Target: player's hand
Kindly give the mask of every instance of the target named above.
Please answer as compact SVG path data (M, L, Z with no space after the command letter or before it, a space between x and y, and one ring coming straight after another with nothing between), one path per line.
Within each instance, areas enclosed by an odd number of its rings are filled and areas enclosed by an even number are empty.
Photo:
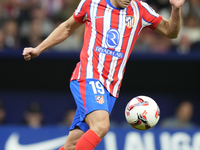
M184 4L185 0L169 0L171 5L177 9L180 9L183 4Z
M25 60L28 61L32 59L30 58L34 58L38 56L39 56L40 53L35 49L37 48L33 48L32 47L28 48L25 48L23 51L22 55L23 55Z

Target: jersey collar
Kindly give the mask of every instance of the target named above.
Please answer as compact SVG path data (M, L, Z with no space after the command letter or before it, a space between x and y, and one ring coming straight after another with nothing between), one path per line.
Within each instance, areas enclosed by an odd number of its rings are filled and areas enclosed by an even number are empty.
M118 10L124 9L126 8L117 8L112 5L110 1L111 0L106 0L107 4L111 7Z

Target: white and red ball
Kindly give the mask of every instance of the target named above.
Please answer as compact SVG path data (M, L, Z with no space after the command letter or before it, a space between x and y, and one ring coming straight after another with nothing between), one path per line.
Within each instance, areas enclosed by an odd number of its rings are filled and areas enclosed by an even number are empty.
M153 127L158 123L160 116L160 110L156 102L151 98L147 96L137 96L130 100L125 109L125 116L128 123L134 128L138 130L147 130Z

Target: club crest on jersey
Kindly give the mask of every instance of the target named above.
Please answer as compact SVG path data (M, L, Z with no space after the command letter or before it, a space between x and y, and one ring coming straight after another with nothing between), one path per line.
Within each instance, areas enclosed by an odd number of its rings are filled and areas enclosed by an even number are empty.
M125 20L126 24L126 25L128 28L132 28L134 25L135 21L135 17L133 16L126 16Z
M97 95L99 96L95 96L95 98L97 102L97 103L102 104L104 103L104 97L101 95Z

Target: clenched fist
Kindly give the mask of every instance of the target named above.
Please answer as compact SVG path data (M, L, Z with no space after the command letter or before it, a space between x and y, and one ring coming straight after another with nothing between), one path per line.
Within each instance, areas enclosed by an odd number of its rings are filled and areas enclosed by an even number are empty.
M23 55L25 60L28 61L32 59L30 58L34 58L40 55L40 53L36 50L38 49L30 47L28 48L24 48L22 55Z
M183 4L184 4L185 0L169 0L170 4L175 7L175 8L180 9Z

